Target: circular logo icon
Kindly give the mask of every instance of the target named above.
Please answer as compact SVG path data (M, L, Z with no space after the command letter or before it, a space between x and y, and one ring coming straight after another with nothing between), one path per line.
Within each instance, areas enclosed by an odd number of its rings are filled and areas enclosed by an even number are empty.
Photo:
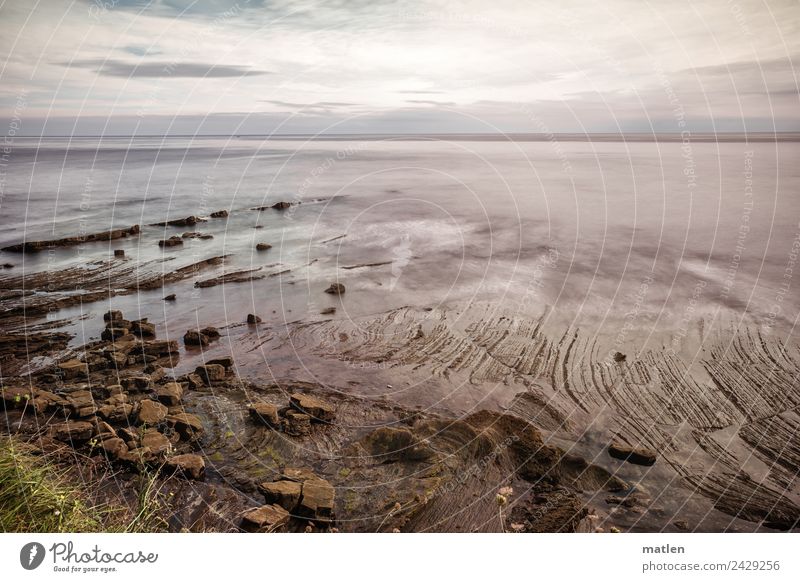
M43 545L37 542L30 542L23 546L20 552L20 562L23 568L27 570L33 570L40 566L45 557L45 549Z

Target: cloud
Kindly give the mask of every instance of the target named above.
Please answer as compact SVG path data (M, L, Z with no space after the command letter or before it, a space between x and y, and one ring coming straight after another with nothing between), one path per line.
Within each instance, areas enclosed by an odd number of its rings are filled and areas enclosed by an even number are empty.
M60 62L56 64L70 68L78 68L92 70L101 76L132 78L221 78L255 76L269 74L269 72L241 66L194 62L172 62L166 61L158 62L134 63L113 59L85 59L68 62Z
M456 104L455 102L449 101L422 100L411 99L413 100L406 100L407 103L418 104L430 105L437 106L455 106Z

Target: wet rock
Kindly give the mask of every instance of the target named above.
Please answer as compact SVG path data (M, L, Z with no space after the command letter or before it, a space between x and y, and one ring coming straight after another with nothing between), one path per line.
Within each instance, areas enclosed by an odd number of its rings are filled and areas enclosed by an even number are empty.
M145 354L160 357L166 357L179 353L178 344L176 340L155 340L151 341L146 341L142 343L142 350Z
M511 512L509 522L523 525L518 531L529 533L577 532L581 530L582 523L589 513L583 502L574 493L564 490L558 490L533 496L517 503Z
M380 427L365 437L362 442L365 449L377 462L412 461L422 461L433 457L433 452L428 445L419 442L409 429L404 428Z
M207 364L196 367L195 373L202 379L205 384L210 386L212 383L224 380L226 372L223 366L216 364Z
M85 421L68 421L68 422L52 425L49 430L50 437L63 442L79 443L88 441L93 436L93 427L92 423Z
M187 413L170 414L166 419L182 437L187 440L191 440L203 433L203 425L199 418L195 415Z
M206 386L202 379L198 374L194 373L188 373L185 377L189 389L193 390L197 390Z
M299 412L309 415L314 422L330 422L334 420L335 416L335 410L333 406L322 400L306 394L299 393L295 393L290 396L290 405Z
M156 430L147 430L141 439L141 445L148 448L156 455L165 454L171 452L172 448L172 445L168 438Z
M160 247L165 248L173 247L183 245L183 239L179 236L173 236L167 239L161 240L158 243Z
M58 364L58 369L61 376L64 380L83 379L87 379L88 377L89 371L86 363L76 359L73 359L68 361Z
M292 203L285 201L279 201L271 206L272 209L280 210L284 210L290 208L292 205Z
M264 496L266 503L278 505L290 512L294 512L299 504L302 495L303 483L292 481L286 481L281 481L265 483L259 485L259 489Z
M3 269L9 269L14 268L14 265L10 263L4 263L2 266Z
M197 480L203 479L205 472L205 463L202 457L198 455L189 453L174 456L166 459L164 465L164 471L170 474L178 474L188 479Z
M110 351L106 353L106 357L112 367L119 369L123 368L127 366L129 357L126 353L119 351Z
M1 250L12 252L24 252L22 253L37 252L56 247L66 247L78 245L88 242L95 242L113 240L126 237L130 235L137 235L140 231L139 225L134 225L127 228L123 228L100 232L46 241L30 241L5 247Z
M114 257L117 258L123 258L125 257L125 253L124 249L115 249L114 252Z
M282 423L284 432L291 436L304 436L310 434L311 428L311 416L291 410L286 412L285 416Z
M105 313L103 317L106 322L120 321L124 319L122 311L118 310L110 310Z
M150 400L144 400L140 403L140 407L138 415L138 422L151 426L159 424L167 418L168 412L167 408L161 403Z
M200 222L204 222L204 219L192 215L184 218L177 219L156 223L151 224L151 226L173 226L182 227L193 226Z
M634 464L646 466L651 466L657 461L657 452L643 448L635 448L622 443L614 442L608 446L608 452L611 457Z
M216 339L220 337L220 333L217 328L212 326L208 326L200 330L200 333L207 337L211 340Z
M336 312L336 307L327 307L320 312L321 315L328 315L335 314Z
M226 357L217 358L209 360L205 363L208 365L219 365L223 366L227 370L231 370L235 362L231 356L224 356Z
M268 250L272 248L272 245L267 243L258 243L255 248L259 251L264 251Z
M277 505L264 505L264 506L246 511L241 517L241 526L245 531L254 532L269 532L274 531L288 523L291 515L284 509Z
M175 301L176 299L176 294L173 293L168 295L163 298L164 301Z
M209 343L209 338L205 335L198 331L192 330L188 330L183 337L185 345L198 346L207 346Z
M254 314L248 314L247 319L247 323L252 325L254 324L261 323L262 319L258 316Z
M223 209L224 210L219 210L211 213L210 216L213 218L220 218L229 216L229 214L227 210Z
M156 329L154 324L148 322L146 318L138 321L132 321L130 331L136 336L144 338L155 338L156 334Z
M284 472L279 481L288 481L301 484L301 499L296 509L299 515L310 519L323 520L328 520L332 518L335 498L335 490L329 482L319 477L309 470L300 468L287 468Z
M180 404L183 394L183 388L178 382L171 382L161 386L156 389L156 393L159 401L166 406L176 406Z
M627 357L626 355L621 353L622 352L616 352L613 357L615 362L619 363L624 361L628 358Z
M274 428L280 428L280 421L277 408L275 405L267 403L254 403L249 410L250 416L255 420Z
M344 285L340 283L332 283L324 292L335 295L339 295L344 294L346 289Z
M109 341L118 340L128 335L130 330L126 327L112 327L114 326L105 328L101 334L101 339L104 341Z

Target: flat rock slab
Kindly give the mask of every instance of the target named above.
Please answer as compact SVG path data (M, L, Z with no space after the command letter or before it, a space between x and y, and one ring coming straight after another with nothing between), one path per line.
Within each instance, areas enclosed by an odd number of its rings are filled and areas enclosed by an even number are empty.
M265 505L261 507L249 510L242 515L242 528L251 532L268 532L273 531L288 523L290 518L289 512L277 505Z
M333 406L322 400L306 394L299 393L295 393L290 396L290 405L299 412L310 416L314 422L330 422L334 420L335 416L335 410Z
M178 474L188 479L199 480L203 478L205 473L205 463L202 457L198 455L189 453L174 456L166 459L164 465L164 471L168 473Z

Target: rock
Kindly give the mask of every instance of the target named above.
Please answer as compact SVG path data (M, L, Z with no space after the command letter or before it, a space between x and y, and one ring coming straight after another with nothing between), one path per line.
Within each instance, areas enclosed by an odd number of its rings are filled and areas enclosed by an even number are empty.
M286 413L283 423L283 429L289 436L304 436L310 434L311 428L311 416L291 410Z
M96 411L93 395L89 390L80 390L69 394L66 398L67 401L71 410L72 415L81 417L92 416Z
M183 394L183 388L178 382L171 382L161 386L156 389L156 393L159 401L166 406L176 406L180 404Z
M651 466L657 461L657 453L651 450L642 448L636 448L617 442L613 442L608 447L608 452L611 457L634 464L647 466Z
M124 320L122 311L118 310L110 310L105 313L103 317L105 322L110 322Z
M224 356L226 357L217 358L209 360L205 363L208 365L219 365L223 366L226 370L230 370L234 364L234 359L230 356Z
M247 319L247 323L252 325L253 324L261 323L262 319L258 316L254 314L248 314Z
M138 234L140 230L139 225L134 225L130 227L111 230L98 233L84 234L76 236L53 240L43 241L30 241L2 248L3 251L30 253L56 247L65 247L78 245L89 242L95 242L112 240Z
M140 407L138 415L138 420L140 423L152 426L156 425L165 420L168 414L167 408L161 403L150 400L144 400L140 403Z
M141 445L150 449L154 454L158 455L171 452L172 446L168 438L156 430L147 430L141 439Z
M79 379L84 379L88 378L89 372L88 367L85 362L82 362L76 359L74 359L58 364L58 367L61 377L66 380Z
M249 510L244 513L241 518L242 528L247 531L252 532L271 532L287 524L290 518L290 514L284 509L277 505L265 505L259 508Z
M688 531L690 528L688 521L684 520L674 520L673 522L672 520L672 525L676 528L682 531Z
M99 416L109 423L116 424L126 423L133 412L133 406L129 404L107 404L100 407L98 411Z
M106 327L101 334L101 339L104 341L111 341L118 340L123 338L129 334L129 329L125 327Z
M210 386L214 382L224 380L226 372L223 366L216 364L207 364L196 367L195 373L202 379L205 384Z
M114 257L117 258L123 258L125 257L125 253L124 249L115 249L114 252Z
M98 447L105 453L106 457L112 460L116 460L126 455L129 451L128 446L122 438L112 436L101 441Z
M266 483L259 485L259 490L263 493L266 503L278 505L290 512L294 512L300 501L303 487L302 483L289 480Z
M2 266L3 269L9 269L14 268L14 265L10 263L4 263Z
M324 292L335 295L340 295L345 293L345 286L340 283L332 283Z
M212 326L208 326L200 330L200 333L204 335L210 339L215 339L220 337L220 333L218 329Z
M271 208L278 210L284 210L289 208L293 205L289 202L283 201L281 201L272 205Z
M2 398L5 411L24 407L33 397L31 389L26 387L0 387L2 391Z
M193 226L200 222L204 222L205 220L198 217L192 215L184 218L177 219L156 223L151 224L151 226L173 226L182 227Z
M124 389L129 392L141 392L149 390L151 386L151 378L148 376L131 376L120 379L120 382Z
M264 251L268 250L272 248L272 245L267 243L258 243L255 248L259 251Z
M63 442L79 443L88 441L93 436L93 426L90 422L84 421L69 421L61 424L52 425L49 430L50 437Z
M335 314L336 312L336 307L327 307L320 312L320 314L324 315L328 315Z
M146 337L151 338L155 338L156 334L156 329L154 324L150 323L145 319L140 320L131 322L131 333L139 337L145 338Z
M228 211L223 209L223 210L216 211L211 213L210 215L213 219L214 218L228 217L229 215Z
M413 461L422 461L433 457L433 452L426 444L422 443L406 428L380 427L365 437L362 443L367 452L374 457L376 462Z
M621 353L622 352L616 352L614 355L614 361L618 363L625 361L627 357L626 355Z
M189 389L196 390L202 388L206 385L205 384L200 376L195 373L190 373L185 376Z
M287 468L279 481L290 481L302 484L301 499L297 509L298 514L304 517L321 520L331 518L333 513L335 496L335 490L329 482L319 477L307 469Z
M166 296L165 296L163 300L166 301L175 301L176 299L176 294L173 293Z
M290 405L299 412L309 415L314 422L330 422L334 420L335 414L335 410L333 406L315 397L305 394L299 393L295 393L290 396Z
M188 330L185 334L183 338L185 345L200 346L206 346L209 342L209 338L205 335L198 331L192 330Z
M176 246L183 245L183 239L179 236L173 236L169 238L159 241L159 246L163 248L172 247Z
M128 360L128 355L123 352L117 351L106 351L106 356L112 367L117 368L123 368L127 366Z
M116 432L112 426L106 422L102 420L98 419L94 419L93 435L98 438L103 439L116 436Z
M166 420L172 425L179 434L187 440L191 440L200 435L203 431L203 426L199 418L193 414L185 413L176 413L168 416Z
M155 340L153 341L146 341L142 343L142 351L147 355L151 355L159 357L166 357L174 354L178 354L179 350L177 340Z
M249 411L252 418L274 428L279 429L280 427L280 421L277 408L275 405L267 403L255 403L250 407Z
M205 472L205 463L202 457L192 453L173 456L166 459L164 465L164 471L171 474L178 474L188 479L198 480L203 479Z

